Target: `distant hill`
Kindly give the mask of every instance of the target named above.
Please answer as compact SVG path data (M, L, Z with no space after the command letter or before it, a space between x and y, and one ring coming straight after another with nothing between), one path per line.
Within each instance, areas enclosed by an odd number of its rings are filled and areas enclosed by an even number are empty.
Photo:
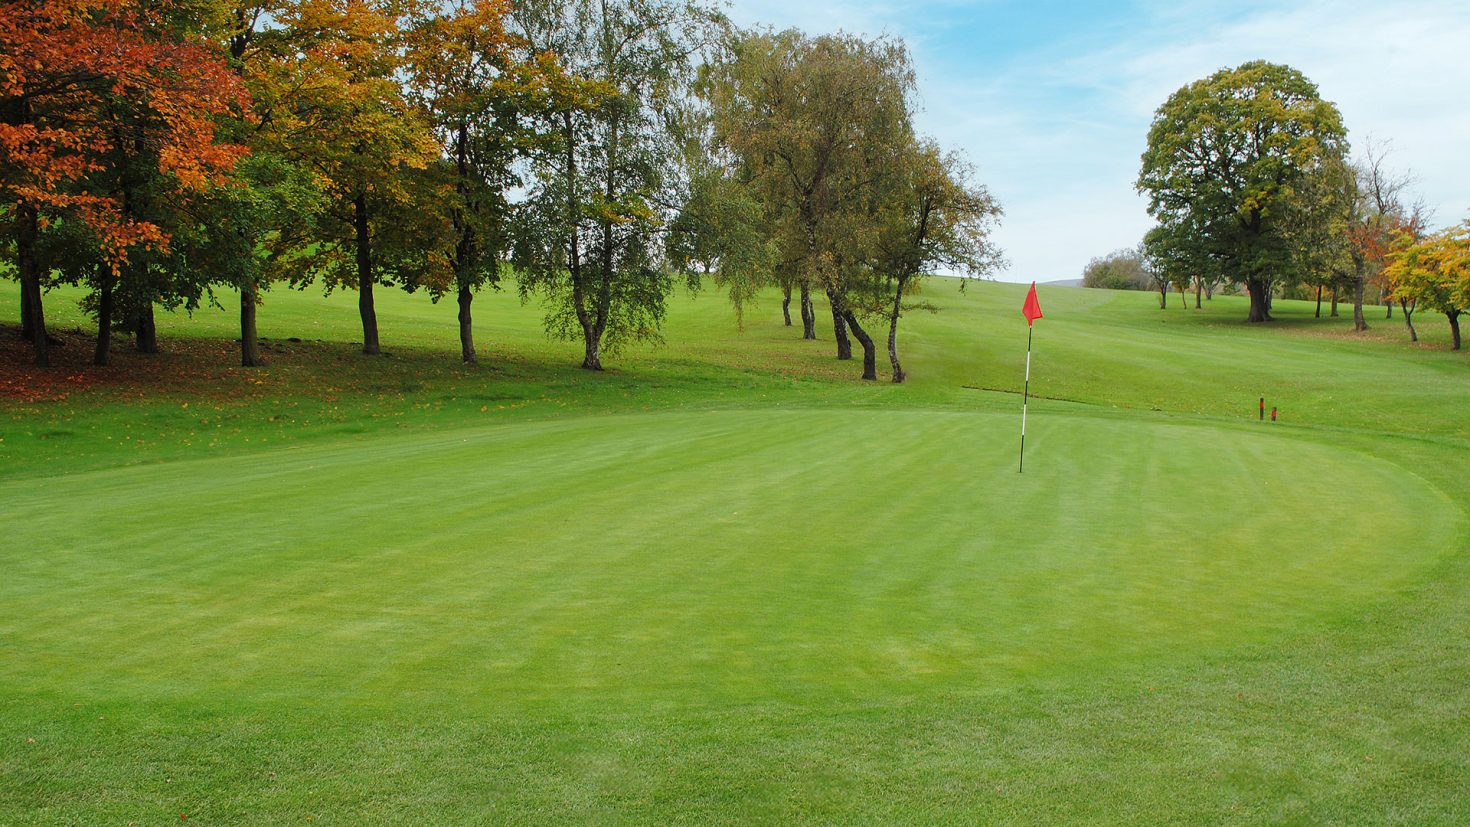
M1073 279L1066 279L1043 282L1041 284L1050 286L1071 287L1083 287L1083 279L1079 278Z

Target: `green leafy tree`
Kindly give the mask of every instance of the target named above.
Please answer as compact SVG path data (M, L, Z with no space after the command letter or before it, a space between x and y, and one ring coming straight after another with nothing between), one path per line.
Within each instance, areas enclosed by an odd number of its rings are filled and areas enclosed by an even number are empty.
M426 113L409 100L403 87L406 4L389 0L298 0L275 12L275 20L289 36L267 41L274 52L256 65L265 75L258 84L265 112L258 141L263 148L309 171L325 195L326 207L311 239L290 238L302 244L275 257L299 286L319 277L328 289L352 287L358 290L364 354L381 352L373 291L376 283L410 286L449 281L445 236L450 234L442 204L446 192L441 179L427 169L441 156Z
M873 269L873 251L889 206L882 202L880 180L898 181L903 156L913 144L910 98L914 82L908 54L901 43L887 39L867 40L845 34L808 38L795 31L746 33L735 38L726 57L712 67L702 88L712 111L716 139L735 159L737 179L764 208L764 235L775 248L774 279L787 291L800 290L804 338L816 338L810 293L820 289L828 298L839 360L853 357L849 330L864 348L864 378L876 379L876 345L858 319L883 311L889 296L884 276Z
M1125 290L1148 290L1154 287L1152 279L1146 271L1141 251L1136 247L1116 250L1106 256L1094 257L1083 269L1083 286L1089 288Z
M1285 230L1296 261L1292 269L1295 280L1316 291L1316 315L1320 317L1324 290L1331 293L1331 316L1336 316L1340 290L1351 285L1354 271L1350 230L1354 209L1359 200L1356 176L1350 164L1342 157L1328 157L1306 173L1293 190L1286 213L1290 219Z
M917 291L923 275L938 268L981 277L1004 266L999 249L990 241L990 233L1002 210L985 188L972 182L973 170L958 154L944 154L933 140L920 140L899 156L896 174L879 179L879 225L871 270L881 278L891 300L881 310L888 327L887 344L893 383L902 383L907 375L900 362L897 343L899 321L905 309L904 299Z
M673 280L663 256L663 235L678 210L674 175L679 147L666 123L682 104L693 72L690 56L704 44L716 15L702 6L670 0L527 0L514 10L516 28L536 52L552 51L575 82L559 83L550 92L550 106L540 119L551 141L531 156L534 181L519 214L512 254L523 298L540 294L548 303L547 330L555 336L583 340L582 368L601 371L603 351L612 352L629 340L657 340Z
M1346 148L1345 133L1337 107L1321 99L1316 86L1294 68L1255 60L1190 84L1175 92L1155 113L1136 187L1149 197L1149 211L1167 231L1160 237L1195 248L1233 280L1244 282L1251 298L1249 322L1269 321L1269 300L1274 285L1281 276L1289 276L1298 258L1291 231L1294 191L1315 167L1343 156Z
M754 302L761 287L774 282L780 251L767 233L766 208L753 191L737 158L719 143L715 135L713 118L707 108L691 107L681 112L673 127L681 143L681 155L685 184L681 210L670 225L665 247L671 263L679 269L711 278L715 286L726 291L736 314L737 324L743 325L745 308ZM790 327L790 284L785 284L786 294L783 309L786 325Z
M553 54L532 55L524 38L508 29L510 0L458 0L430 8L416 17L408 31L406 55L412 93L431 121L442 148L441 170L449 191L444 201L452 230L447 255L452 282L426 285L435 298L450 290L456 294L462 361L473 364L477 359L473 336L472 303L476 290L499 283L501 262L508 251L509 224L513 212L510 193L523 184L517 165L531 153L540 137L533 117L548 106L552 89L566 82Z

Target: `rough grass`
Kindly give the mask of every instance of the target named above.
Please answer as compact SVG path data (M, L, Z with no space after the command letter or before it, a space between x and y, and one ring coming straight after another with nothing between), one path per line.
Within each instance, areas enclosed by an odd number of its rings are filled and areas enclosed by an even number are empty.
M274 294L260 316L270 367L233 369L228 312L162 319L164 354L86 368L85 322L55 293L47 308L69 340L60 368L38 375L5 329L0 361L0 822L281 823L1057 822L1462 822L1468 817L1470 558L1465 511L1470 366L1426 317L1423 348L1395 339L1399 318L1355 337L1348 319L1312 320L1310 304L1281 302L1277 326L1244 326L1244 302L1221 297L1205 311L1158 310L1148 295L1043 288L1025 476L1013 469L1024 330L1018 286L935 282L927 296L941 311L905 320L910 384L869 384L779 323L771 296L738 332L720 296L676 299L663 348L634 347L596 376L576 369L577 348L541 337L536 312L501 294L477 301L484 364L459 367L452 307L387 295L380 308L387 359L357 356L352 298ZM1283 413L1275 425L1254 421L1260 395Z

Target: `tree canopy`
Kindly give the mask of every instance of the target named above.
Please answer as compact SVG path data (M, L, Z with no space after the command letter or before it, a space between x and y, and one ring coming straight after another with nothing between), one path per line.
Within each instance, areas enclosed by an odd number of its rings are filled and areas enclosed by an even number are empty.
M1154 239L1155 244L1178 247L1168 257L1246 284L1251 297L1250 321L1268 321L1271 286L1300 262L1303 238L1293 230L1296 214L1305 207L1297 194L1312 174L1342 159L1347 151L1346 134L1338 108L1320 97L1317 87L1300 72L1287 66L1254 60L1233 69L1224 69L1175 91L1154 115L1136 187L1149 198L1149 211L1163 229Z

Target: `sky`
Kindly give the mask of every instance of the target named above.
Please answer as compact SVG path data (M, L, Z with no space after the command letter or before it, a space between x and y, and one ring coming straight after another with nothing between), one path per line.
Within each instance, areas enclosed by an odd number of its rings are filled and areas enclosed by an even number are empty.
M798 28L812 35L836 31L902 37L911 52L918 78L917 128L947 148L963 150L1006 212L995 237L1010 263L998 279L1019 282L1078 278L1089 259L1138 242L1152 223L1134 186L1152 113L1173 91L1216 70L1261 58L1300 69L1343 114L1356 155L1369 140L1387 145L1389 168L1414 176L1413 192L1430 208L1434 226L1458 223L1470 215L1470 0L1312 1L1057 2L1053 0L732 0L727 12L737 24Z

